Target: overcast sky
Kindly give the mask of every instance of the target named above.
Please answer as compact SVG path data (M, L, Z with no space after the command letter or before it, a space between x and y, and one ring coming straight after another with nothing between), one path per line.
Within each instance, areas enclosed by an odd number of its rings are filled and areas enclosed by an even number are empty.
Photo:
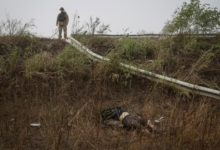
M171 18L173 13L177 7L180 7L183 2L188 0L0 0L0 20L5 19L7 13L12 18L20 19L24 22L31 21L29 20L34 19L34 23L36 27L34 31L39 35L47 36L51 36L56 28L55 24L57 15L61 6L65 8L70 18L70 23L68 27L70 32L73 15L75 13L79 13L81 22L84 23L89 20L89 16L98 17L106 24L109 24L112 31L111 34L123 33L123 29L128 28L130 32L134 34L141 30L144 30L149 33L159 33L162 29L166 21ZM220 0L200 0L203 2L211 4L212 7L218 7L220 10Z

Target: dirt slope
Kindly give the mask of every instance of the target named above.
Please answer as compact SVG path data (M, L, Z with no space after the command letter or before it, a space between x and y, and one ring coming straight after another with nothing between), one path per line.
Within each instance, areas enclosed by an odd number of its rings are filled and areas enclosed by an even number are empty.
M0 149L109 149L219 149L219 145L220 129L219 125L220 105L219 101L210 98L194 95L188 95L182 91L153 83L145 79L133 76L113 65L92 62L73 48L61 41L26 37L1 37L0 40L0 65ZM165 116L165 120L161 126L162 134L151 134L115 128L110 128L102 125L100 115L102 109L115 106L121 106L130 111L140 114L146 119L155 119L161 116ZM41 127L31 127L30 123L40 123ZM115 73L119 75L119 78L114 78Z

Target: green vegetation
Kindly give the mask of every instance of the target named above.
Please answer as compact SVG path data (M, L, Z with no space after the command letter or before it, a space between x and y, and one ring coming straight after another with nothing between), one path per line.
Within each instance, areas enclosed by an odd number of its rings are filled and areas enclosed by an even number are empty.
M150 39L152 38L139 39L123 38L117 39L83 36L78 36L77 39L81 42L86 45L92 50L97 53L117 60L117 62L124 62L135 65L148 70L173 77L190 82L214 88L220 89L220 83L218 79L219 67L219 51L220 53L219 44L219 35L210 38L200 37L194 37L179 35L175 37L167 37L159 39Z
M1 109L0 122L1 139L0 149L12 149L16 147L23 149L90 149L94 148L101 149L111 148L118 149L146 149L166 149L197 148L214 149L218 147L216 140L219 136L218 120L216 119L219 114L218 110L219 102L210 98L194 95L183 91L179 91L160 84L153 83L146 79L132 75L128 70L124 70L118 65L119 61L125 61L146 67L158 72L162 71L166 71L171 74L178 74L191 80L197 81L198 77L206 80L219 82L218 76L219 66L219 40L215 38L208 42L211 39L191 39L180 36L174 38L160 39L104 39L98 38L99 42L89 37L80 38L85 42L91 46L97 46L94 50L98 50L102 53L102 43L107 50L102 54L111 58L111 62L107 63L93 62L74 48L61 41L22 36L18 37L0 37L0 47L1 51L0 64L0 111ZM102 109L121 105L129 110L142 114L144 117L155 119L160 115L165 116L165 120L161 126L163 134L151 134L128 131L121 129L102 128L99 114ZM36 130L29 125L33 122L38 122L42 125ZM182 71L183 68L177 66L187 65L186 70ZM184 71L187 76L183 76ZM202 50L199 54L196 52ZM207 75L211 72L211 76ZM9 126L11 130L7 130Z
M219 31L220 23L220 13L218 9L216 8L211 8L209 4L201 4L200 0L190 0L190 3L184 2L182 6L175 11L173 19L167 23L163 30L166 33L205 33L215 33Z
M33 73L38 72L46 72L48 67L52 62L50 61L52 61L51 54L47 52L42 52L38 54L36 54L33 56L29 58L25 61L25 71L27 75L31 76Z
M18 40L21 42L13 43L12 45L8 45L5 50L5 52L0 58L0 63L1 69L0 71L1 75L9 75L14 72L15 73L25 73L27 77L32 77L33 75L40 74L48 75L56 73L62 73L60 74L69 73L76 73L86 74L91 66L91 61L85 56L78 52L73 48L69 46L65 47L64 42L60 49L64 49L58 54L56 54L56 49L47 51L46 46L43 42L41 44L40 39L33 38L27 39L27 37L14 37L14 40ZM55 44L59 48L60 43L55 42L51 41L50 43ZM5 45L10 43L4 42L6 43L2 43L1 47L5 49ZM1 39L6 40L6 36ZM42 51L38 49L46 48ZM7 50L7 47L10 48L10 50ZM31 48L28 44L32 45ZM8 40L12 40L10 37Z
M95 52L111 59L111 62L95 62L91 60L64 41L35 37L29 34L29 30L24 30L21 35L16 25L15 31L0 35L0 149L50 149L54 150L63 149L158 149L218 149L220 133L219 122L219 101L208 97L193 94L151 81L133 74L127 70L120 67L119 62L124 62L162 74L193 83L210 87L220 90L220 36L210 37L195 37L182 34L172 37L133 39L126 37L115 39L90 36L77 35L76 38ZM101 109L120 106L130 111L141 114L144 119L158 119L161 115L165 118L160 127L160 133L154 133L127 131L122 128L104 127L100 118ZM205 6L197 4L198 0L192 0L190 4L183 5L185 9L194 4L203 10L214 11ZM40 127L31 127L30 123L40 123ZM208 28L203 32L212 32L216 28ZM185 32L190 28L183 26L180 30ZM82 28L78 28L77 32L81 32ZM97 31L97 25L94 30L89 31ZM179 32L179 29L171 32Z
M151 59L155 58L155 56L157 52L158 48L155 41L153 40L135 40L124 38L126 39L122 39L119 43L119 46L117 48L115 52L119 55L119 57L123 58L130 61L135 60L142 60Z

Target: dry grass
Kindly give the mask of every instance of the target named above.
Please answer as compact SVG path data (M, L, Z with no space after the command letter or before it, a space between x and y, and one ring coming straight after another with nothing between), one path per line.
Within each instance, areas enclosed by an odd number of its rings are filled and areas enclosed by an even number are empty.
M12 149L16 148L21 149L147 149L217 149L219 145L219 136L220 130L218 124L219 120L219 102L213 102L207 98L199 97L188 99L173 95L167 97L167 91L164 91L158 87L159 91L155 89L149 90L149 87L137 85L133 85L131 89L124 89L117 86L113 87L97 83L91 83L91 81L72 81L69 85L65 81L55 88L47 83L39 81L33 85L34 81L29 81L31 84L26 92L13 87L14 94L11 99L6 98L1 101L1 129L1 149ZM118 106L122 106L131 111L142 114L146 118L154 119L160 116L165 116L165 120L162 126L163 134L149 134L133 132L124 130L104 127L101 123L99 112L103 109L109 107ZM31 122L41 122L41 128L29 127Z
M123 38L114 39L97 37L83 36L76 37L79 41L86 45L95 52L106 55L111 58L116 58L123 62L129 63L154 72L166 75L189 82L217 89L220 89L220 83L218 77L219 72L220 74L220 59L218 59L220 56L220 36L216 34L216 37L209 38L201 37L192 37L181 35L174 37L167 37L158 39L148 38L141 39Z
M36 56L31 56L23 60L24 62L17 65L16 69L7 74L1 72L0 81L0 149L85 149L187 149L218 149L220 141L219 112L220 105L219 101L209 98L193 95L187 97L170 88L160 85L155 84L147 80L133 76L125 77L128 72L120 71L116 71L119 75L119 80L112 80L108 73L114 73L111 66L101 64L97 65L78 54L73 53L69 47L59 54L49 55L48 59L53 59L56 65L52 70L51 66L43 64L47 68L42 69L31 67L31 71L37 71L30 77L26 75L25 62ZM163 132L160 134L151 134L114 128L105 127L101 124L100 111L105 108L119 105L131 111L141 114L144 118L156 119L161 116L166 117L161 127ZM41 127L31 127L30 123L37 122L41 123ZM77 64L74 60L79 61L75 58L81 58L81 62ZM126 80L129 80L130 85L124 84ZM76 67L80 64L80 68ZM107 73L103 73L105 69Z

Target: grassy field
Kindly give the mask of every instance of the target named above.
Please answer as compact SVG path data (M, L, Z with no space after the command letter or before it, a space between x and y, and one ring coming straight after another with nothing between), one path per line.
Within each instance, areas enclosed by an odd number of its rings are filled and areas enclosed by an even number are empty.
M219 124L220 104L218 100L192 94L159 84L155 83L143 78L135 76L117 66L118 61L125 61L159 73L165 74L183 80L219 89L220 83L219 75L220 71L220 48L219 37L212 39L191 39L183 37L160 39L112 39L89 37L76 37L83 43L98 53L114 59L110 64L93 62L74 48L61 41L24 36L20 37L0 37L0 149L98 149L205 149L218 149L220 145L220 128ZM166 117L161 126L162 133L158 134L153 134L106 127L101 122L100 111L108 107L122 106L130 111L140 114L147 119L156 119L161 116ZM31 127L30 123L40 123L41 127ZM119 78L114 78L116 73Z

